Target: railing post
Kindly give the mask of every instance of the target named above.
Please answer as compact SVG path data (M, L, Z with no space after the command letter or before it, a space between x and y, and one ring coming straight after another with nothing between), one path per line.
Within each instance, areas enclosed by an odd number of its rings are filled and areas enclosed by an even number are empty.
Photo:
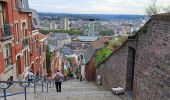
M25 96L25 100L27 100L27 98L26 87L24 87Z
M47 82L47 94L48 92L48 86L49 82Z
M50 81L50 89L51 87L51 82L53 81Z
M6 89L3 89L4 95L4 100L7 100Z
M43 80L42 82L42 93L43 91Z
M36 80L34 78L34 94L36 94Z
M55 81L53 79L53 88L54 86Z

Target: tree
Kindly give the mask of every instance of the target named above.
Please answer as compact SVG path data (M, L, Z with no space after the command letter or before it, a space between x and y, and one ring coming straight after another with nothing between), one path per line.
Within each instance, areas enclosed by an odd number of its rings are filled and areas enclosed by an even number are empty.
M51 71L51 55L49 46L47 44L46 49L46 65L47 73L50 73Z
M154 14L159 14L161 10L160 11L160 7L157 5L157 1L159 0L150 0L149 4L148 5L145 9L146 14L149 16L156 15Z
M167 6L167 7L163 9L163 12L168 13L170 13L170 5Z
M151 16L156 14L165 13L170 13L170 5L169 5L165 7L164 5L164 7L160 5L157 4L159 4L158 0L150 0L149 4L148 5L145 9L146 15Z
M105 36L110 36L114 35L114 31L110 29L105 29L107 30L102 30L100 31L100 35Z

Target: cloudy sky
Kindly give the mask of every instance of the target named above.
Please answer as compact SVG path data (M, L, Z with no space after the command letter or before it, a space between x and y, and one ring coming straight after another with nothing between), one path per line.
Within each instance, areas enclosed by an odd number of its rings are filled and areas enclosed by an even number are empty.
M149 0L29 0L30 7L39 11L40 12L44 12L61 13L66 13L91 14L144 14L144 10L146 6L147 5ZM159 3L157 4L163 5L170 4L170 0L159 0Z

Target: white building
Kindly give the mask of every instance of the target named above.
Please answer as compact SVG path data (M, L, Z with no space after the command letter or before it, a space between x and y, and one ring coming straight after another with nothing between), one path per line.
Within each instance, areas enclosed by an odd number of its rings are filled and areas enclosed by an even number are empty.
M98 19L88 19L90 20L86 20L84 26L84 35L93 36L99 35L100 25L100 20Z
M70 26L68 25L70 25L69 18L65 17L63 17L62 19L61 17L61 22L62 30L70 30Z
M51 21L49 25L49 29L52 30L57 30L57 26L58 27L55 21Z

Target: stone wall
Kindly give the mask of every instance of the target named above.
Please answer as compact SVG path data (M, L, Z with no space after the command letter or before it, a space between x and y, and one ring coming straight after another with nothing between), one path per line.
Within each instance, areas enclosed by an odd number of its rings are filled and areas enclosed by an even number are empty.
M135 73L134 86L134 99L137 100L168 100L169 97L170 99L170 19L169 15L160 15L158 16L154 16L147 25L147 32L142 34L138 34L137 44L136 55Z
M126 91L128 91L127 87L131 90L133 100L169 100L170 96L170 42L170 15L164 15L157 15L152 17L150 21L146 24L146 28L139 32L137 34L134 38L136 42L130 41L123 45L117 50L97 69L96 70L96 75L102 75L102 81L103 85L109 89L113 87L115 87L119 86L124 87ZM130 69L130 71L133 71L133 87L128 87L129 86L128 79L127 79L129 71L129 70L127 70L129 66L132 66L127 63L130 62L131 56L128 52L129 51L129 47L132 47L135 51L134 62L135 60L134 66L134 70Z
M114 87L120 86L125 88L126 80L126 74L127 58L127 43L124 43L120 48L113 52L113 54L102 64L101 65L97 70L96 68L96 75L101 75L102 77L102 85L103 85L108 89L110 89Z

